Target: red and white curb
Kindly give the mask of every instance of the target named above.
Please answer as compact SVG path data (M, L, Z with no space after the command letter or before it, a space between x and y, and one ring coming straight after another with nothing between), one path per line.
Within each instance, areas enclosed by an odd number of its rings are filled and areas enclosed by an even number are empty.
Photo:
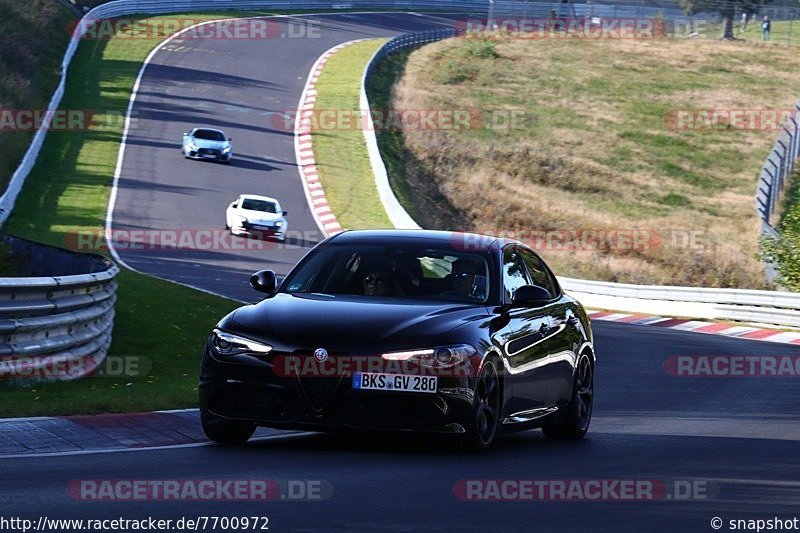
M631 324L659 326L673 329L745 339L756 340L779 343L800 345L800 332L782 331L728 323L719 323L696 320L637 314L631 314L586 310L591 320L610 321Z
M336 218L329 204L322 186L313 150L312 135L313 114L318 95L316 87L320 76L326 63L334 53L350 45L365 40L360 39L340 44L330 49L320 56L312 68L301 97L295 121L295 150L298 167L308 203L313 216L324 235L331 236L344 230Z

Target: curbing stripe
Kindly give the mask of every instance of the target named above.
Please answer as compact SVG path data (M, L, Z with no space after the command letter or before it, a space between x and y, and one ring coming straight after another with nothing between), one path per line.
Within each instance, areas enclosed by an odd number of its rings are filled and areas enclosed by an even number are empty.
M800 345L800 332L791 332L745 326L728 323L711 323L698 320L642 315L634 315L599 311L586 309L591 320L607 321L638 325L656 326L679 330L759 341Z

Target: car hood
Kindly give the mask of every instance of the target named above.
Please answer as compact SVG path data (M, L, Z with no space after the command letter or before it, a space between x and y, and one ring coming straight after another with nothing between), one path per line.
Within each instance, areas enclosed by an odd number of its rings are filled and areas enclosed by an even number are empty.
M194 138L190 138L191 142L198 148L202 148L215 149L221 150L231 145L229 141L217 141L200 139Z
M321 346L333 352L367 354L372 355L384 351L426 347L442 341L442 335L466 323L483 320L489 316L485 307L443 302L427 302L416 300L343 295L288 294L280 293L257 304L243 307L222 321L220 327L272 345L278 350L313 350Z

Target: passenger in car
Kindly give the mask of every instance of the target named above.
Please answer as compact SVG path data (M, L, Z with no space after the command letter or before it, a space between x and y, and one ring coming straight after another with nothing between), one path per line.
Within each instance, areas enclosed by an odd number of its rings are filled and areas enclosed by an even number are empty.
M479 273L479 268L475 263L467 259L458 259L452 263L451 273L449 276L452 283L452 289L445 294L469 297L474 297L473 293L475 278Z

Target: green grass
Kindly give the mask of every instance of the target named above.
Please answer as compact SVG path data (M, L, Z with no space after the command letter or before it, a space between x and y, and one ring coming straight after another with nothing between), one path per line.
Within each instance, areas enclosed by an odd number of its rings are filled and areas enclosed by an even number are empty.
M312 130L313 145L317 166L326 196L333 212L342 226L349 229L380 228L393 227L383 208L374 179L361 128L322 128L318 122ZM362 72L369 59L386 40L376 39L354 44L340 50L329 59L317 84L318 96L315 111L329 111L358 113Z
M781 203L781 219L777 228L779 235L777 239L767 238L763 239L761 245L761 257L776 264L779 275L778 282L786 289L792 291L800 291L800 175L796 170L791 178L789 187Z

